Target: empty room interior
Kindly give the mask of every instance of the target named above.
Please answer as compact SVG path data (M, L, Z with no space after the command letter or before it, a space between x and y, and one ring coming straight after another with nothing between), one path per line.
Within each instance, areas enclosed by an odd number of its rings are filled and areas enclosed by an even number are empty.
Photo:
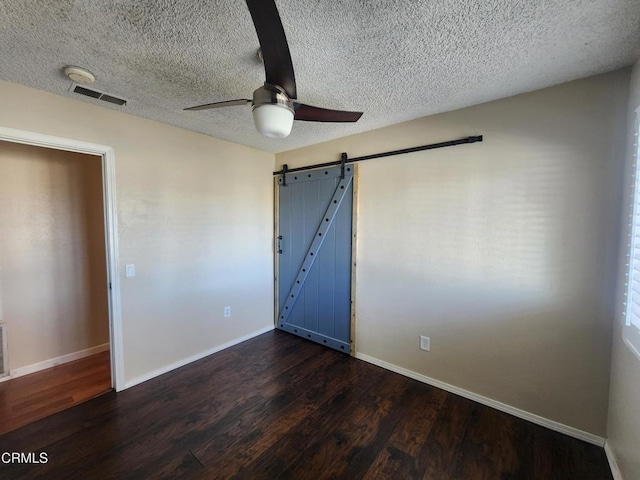
M314 2L309 0L137 1L6 1L0 3L0 478L387 479L591 479L640 480L640 188L637 159L640 128L640 3L636 0L456 1Z

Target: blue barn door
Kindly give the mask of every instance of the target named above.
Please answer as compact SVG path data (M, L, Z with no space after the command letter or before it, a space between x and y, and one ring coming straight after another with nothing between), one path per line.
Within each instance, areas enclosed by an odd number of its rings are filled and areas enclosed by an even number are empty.
M286 186L279 177L278 191L279 195L277 248L278 252L278 309L277 328L346 353L351 351L351 275L353 184L353 166L344 166L344 177L340 167L328 168L294 173L286 175Z

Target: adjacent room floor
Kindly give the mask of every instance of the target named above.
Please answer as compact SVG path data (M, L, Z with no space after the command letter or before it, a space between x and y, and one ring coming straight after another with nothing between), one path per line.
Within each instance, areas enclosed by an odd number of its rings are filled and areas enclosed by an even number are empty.
M612 479L602 449L429 386L280 331L273 331L117 394L111 392L0 437L0 451L47 452L48 463L0 465L2 479L29 478L139 478L350 479L530 479Z
M111 390L110 353L107 351L28 375L0 383L0 434L6 433L60 411L66 409Z

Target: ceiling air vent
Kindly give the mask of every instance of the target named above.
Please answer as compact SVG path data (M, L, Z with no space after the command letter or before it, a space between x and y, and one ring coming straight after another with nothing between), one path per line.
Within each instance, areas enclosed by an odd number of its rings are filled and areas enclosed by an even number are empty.
M84 87L79 85L75 85L72 90L75 93L94 98L114 104L122 106L126 105L127 101L107 94Z

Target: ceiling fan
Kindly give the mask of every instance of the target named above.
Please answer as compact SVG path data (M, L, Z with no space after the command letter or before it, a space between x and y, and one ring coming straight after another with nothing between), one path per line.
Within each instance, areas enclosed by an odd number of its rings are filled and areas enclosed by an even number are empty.
M268 137L283 138L289 135L294 120L322 122L355 122L362 116L362 112L357 112L334 110L307 105L296 101L297 96L294 72L288 44L278 11L274 0L245 0L250 12L257 32L262 60L265 68L266 80L264 84L253 92L253 100L240 99L210 103L183 109L190 111L251 104L255 126L258 132Z

